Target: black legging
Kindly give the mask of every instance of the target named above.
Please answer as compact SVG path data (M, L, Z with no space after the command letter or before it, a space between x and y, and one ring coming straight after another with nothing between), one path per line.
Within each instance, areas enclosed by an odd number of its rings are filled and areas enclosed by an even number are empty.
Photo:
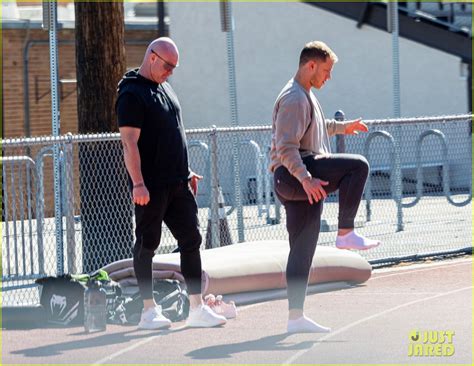
M158 190L150 190L150 202L144 206L135 205L136 232L136 241L133 254L134 269L142 299L152 299L152 261L154 254L160 243L162 221L166 224L177 241L180 252L181 266L181 271L186 282L189 294L201 294L201 261L199 249L202 239L199 230L196 201L187 183L183 182L178 184L170 185Z
M323 200L310 205L303 187L296 178L292 176L285 167L278 167L274 173L275 192L285 208L287 219L287 228L289 235L290 251L287 264L286 273L289 309L303 309L307 286L308 278L319 235L321 215L323 208ZM362 156L351 154L333 154L326 157L316 159L309 157L302 160L313 177L330 182L329 185L323 187L328 194L339 189L339 207L338 228L354 228L354 221L362 196L369 169L368 161Z

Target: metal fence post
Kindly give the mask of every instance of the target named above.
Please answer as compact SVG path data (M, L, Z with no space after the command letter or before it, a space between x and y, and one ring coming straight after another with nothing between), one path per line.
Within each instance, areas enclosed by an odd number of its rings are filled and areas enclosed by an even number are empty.
M398 7L398 1L393 1L387 3L387 10L388 30L392 35L392 56L393 78L393 101L394 117L399 119L401 115L400 98L400 86L399 63L399 30ZM402 200L402 182L401 159L401 128L399 125L396 129L395 138L395 159L394 163L395 167L394 175L395 185L395 199L397 203L397 230L402 231L404 227L403 223Z
M213 130L210 135L210 151L211 163L210 167L211 177L210 207L211 215L211 244L213 248L218 247L219 245L219 233L218 200L218 172L217 149L217 136L216 125L212 126Z
M77 273L78 271L76 260L76 246L75 237L74 214L74 179L73 152L72 133L67 133L68 141L64 144L63 155L63 186L64 190L63 205L64 212L63 212L66 222L66 232L67 254L67 269L69 273Z
M281 218L280 209L280 204L279 200L275 197L274 199L275 207L275 217L271 217L271 195L273 183L272 182L273 175L268 173L265 176L265 204L266 208L265 210L267 215L266 222L268 224L274 225L279 223ZM265 166L269 167L270 163L270 155L271 147L267 145L265 157Z
M239 125L237 95L235 61L234 32L234 21L232 11L232 3L229 1L221 1L221 8L223 22L222 27L223 31L226 32L227 48L228 73L229 87L229 93L231 117L231 124L234 128ZM242 242L245 240L244 231L244 225L241 188L240 171L239 141L236 134L233 134L232 139L232 145L234 169L234 199L237 210L238 242Z
M400 96L399 56L399 30L398 7L398 1L393 1L387 3L387 10L388 30L392 35L392 57L393 79L393 108L394 117L398 119L401 115ZM397 203L397 231L403 231L402 193L402 183L401 160L401 136L400 127L397 127L397 130L395 134L395 169L394 173L395 187L395 199Z
M260 172L261 178L261 188L260 186L261 191L259 211L259 217L262 217L265 212L266 212L266 208L264 207L265 183L265 178L263 178L267 175L265 167L265 157L263 153L261 153L259 157Z
M400 85L400 71L399 38L399 14L398 1L394 0L387 3L387 26L388 30L392 35L392 61L393 83L393 112L395 118L401 118L401 108Z
M245 240L244 229L243 208L241 188L240 163L239 148L239 144L237 136L232 136L233 144L233 150L234 172L234 199L235 205L237 209L237 218L238 238L238 242L244 242Z
M345 136L343 135L336 135L336 152L339 153L345 153L346 151L345 140ZM336 121L341 122L345 120L345 115L343 111L339 110L335 113L334 117Z
M48 19L49 42L50 56L51 92L52 131L53 136L59 136L60 132L59 102L58 93L58 61L57 38L57 3L52 1L47 3ZM60 150L57 142L54 146L54 188L56 239L57 274L63 274L64 270L63 255L63 233L62 220L61 197L61 183Z
M397 208L397 231L404 231L403 216L403 207L402 203L403 193L402 178L401 145L401 126L397 126L394 133L394 183L394 198L396 202Z

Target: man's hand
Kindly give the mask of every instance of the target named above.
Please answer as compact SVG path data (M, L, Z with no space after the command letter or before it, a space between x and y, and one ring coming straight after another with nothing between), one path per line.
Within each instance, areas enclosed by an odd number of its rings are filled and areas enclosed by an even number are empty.
M312 204L326 198L327 194L323 187L326 186L330 183L316 178L307 177L302 181L302 185L308 197L309 203Z
M366 124L362 122L361 118L355 120L346 122L345 125L345 129L344 134L354 135L359 133L359 131L363 132L367 132L368 128Z
M144 183L140 183L140 184L135 185L134 184L132 196L133 194L133 202L138 205L142 205L143 206L148 204L150 200L150 197L149 192Z
M191 172L190 185L192 191L195 197L197 195L198 187L198 182L203 179L203 176L201 176L193 172Z

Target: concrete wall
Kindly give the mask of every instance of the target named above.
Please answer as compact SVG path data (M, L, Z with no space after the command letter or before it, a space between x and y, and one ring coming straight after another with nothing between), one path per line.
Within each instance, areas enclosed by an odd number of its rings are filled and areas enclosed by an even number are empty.
M282 86L295 74L300 50L306 42L317 39L323 40L331 46L339 56L340 62L334 67L333 78L317 95L328 117L332 116L337 109L344 110L348 118L385 118L393 115L392 91L392 35L367 26L358 29L353 21L302 3L232 3L235 25L235 47L239 118L241 125L269 124L274 101ZM221 125L230 125L227 70L226 35L220 28L219 3L178 3L170 2L169 7L171 37L177 42L181 52L180 65L172 79L182 104L187 127L209 126L214 123ZM402 116L443 115L467 112L467 81L460 78L460 60L455 57L407 40L400 38L401 100Z

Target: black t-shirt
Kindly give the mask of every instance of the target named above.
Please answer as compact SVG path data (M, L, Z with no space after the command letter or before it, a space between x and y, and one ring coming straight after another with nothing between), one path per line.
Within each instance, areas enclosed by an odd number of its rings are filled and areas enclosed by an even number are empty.
M118 97L116 105L119 127L129 126L141 129L138 145L141 161L141 171L147 188L158 188L166 184L188 180L190 173L188 163L187 145L185 133L182 121L181 107L174 91L168 83L158 84L139 75L137 70L132 70L125 74L118 87Z

